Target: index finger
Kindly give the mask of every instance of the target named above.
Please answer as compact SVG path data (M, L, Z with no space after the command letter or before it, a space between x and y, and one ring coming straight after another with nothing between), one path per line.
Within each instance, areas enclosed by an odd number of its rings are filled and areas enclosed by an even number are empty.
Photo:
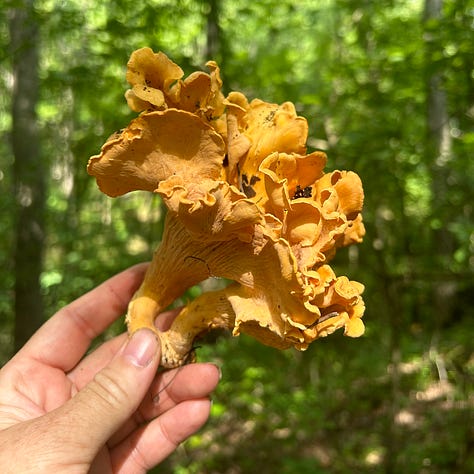
M45 323L33 336L20 351L18 356L31 357L49 366L69 371L77 364L89 347L93 339L103 332L110 324L125 312L130 300L142 281L148 264L140 264L129 268L107 280L99 286L85 294L60 310Z

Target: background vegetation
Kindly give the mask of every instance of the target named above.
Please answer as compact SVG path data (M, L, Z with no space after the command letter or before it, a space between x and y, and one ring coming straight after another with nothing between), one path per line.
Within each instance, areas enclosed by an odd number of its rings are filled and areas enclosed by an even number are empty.
M474 2L470 0L261 0L151 0L143 3L126 0L8 0L0 5L0 271L1 361L5 361L45 317L111 275L133 263L148 260L161 234L163 210L158 199L135 193L113 201L101 194L84 167L111 132L124 126L132 118L123 99L125 64L132 51L145 45L165 52L189 73L212 58L221 64L225 87L272 102L292 101L310 124L309 146L327 151L329 169L351 169L361 176L366 191L365 218L367 233L364 244L337 254L337 271L366 284L366 336L354 341L336 335L315 343L306 353L281 352L261 346L249 338L216 337L198 350L199 359L216 361L224 371L207 427L178 450L158 471L180 474L204 473L474 473L473 311L474 296ZM187 297L203 290L196 286ZM124 329L121 322L112 331Z

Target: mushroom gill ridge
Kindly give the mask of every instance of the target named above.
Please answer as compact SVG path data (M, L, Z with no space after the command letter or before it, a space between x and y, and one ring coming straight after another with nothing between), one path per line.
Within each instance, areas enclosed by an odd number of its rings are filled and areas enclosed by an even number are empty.
M104 193L114 197L136 190L158 193L168 209L162 241L156 250L142 284L130 302L126 319L130 334L145 326L157 333L162 345L162 365L173 368L187 362L195 337L216 327L229 328L234 335L247 333L263 343L281 349L293 347L303 351L316 338L327 336L341 327L348 336L359 337L364 331L363 285L344 276L337 276L329 264L338 248L360 242L365 232L361 215L364 197L361 179L352 171L323 171L328 157L321 151L306 153L308 126L305 118L298 116L293 103L273 104L257 99L250 101L240 92L232 92L224 98L218 65L212 61L207 63L210 73L196 71L184 79L182 70L162 53L143 48L133 53L128 63L127 80L131 87L125 94L130 108L139 114L125 129L109 138L99 154L90 158L87 169ZM167 331L159 331L155 325L155 318L188 288L211 276L233 280L226 288L202 294L183 308Z

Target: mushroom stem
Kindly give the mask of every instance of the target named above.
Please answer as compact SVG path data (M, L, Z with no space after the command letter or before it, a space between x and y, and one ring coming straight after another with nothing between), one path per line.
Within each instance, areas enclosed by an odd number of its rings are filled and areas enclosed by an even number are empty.
M127 326L130 334L141 328L145 327L157 331L154 323L156 316L184 292L188 288L209 277L209 269L204 260L197 255L200 250L177 219L167 214L162 241L155 251L152 260L142 283L129 304L127 316Z
M172 368L180 366L186 363L193 349L193 342L199 335L218 328L229 329L234 328L235 316L226 294L226 289L219 290L205 293L182 309L178 315L174 320L170 328L166 331L158 333L161 343L162 358L161 365L166 368Z
M149 328L157 332L154 322L156 317L188 288L212 276L227 278L238 281L248 286L253 284L253 277L242 262L236 261L228 257L242 252L242 243L236 238L225 241L206 242L201 239L192 236L178 217L172 213L168 213L165 221L163 239L154 253L152 261L146 273L144 280L129 304L126 321L130 334L142 328ZM251 253L251 247L247 251Z

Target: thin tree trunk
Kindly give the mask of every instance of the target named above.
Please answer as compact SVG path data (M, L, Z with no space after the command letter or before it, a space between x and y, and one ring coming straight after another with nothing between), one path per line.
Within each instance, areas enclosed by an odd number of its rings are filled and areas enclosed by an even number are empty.
M219 25L219 0L207 0L207 5L208 9L207 14L207 30L206 53L206 58L209 60L220 60L217 56L220 50L220 39L221 33Z
M16 246L14 255L15 279L15 319L14 342L15 350L20 348L43 321L43 306L40 283L43 259L44 235L45 179L46 167L40 156L40 143L36 110L39 93L38 57L39 53L39 29L34 10L34 0L24 0L16 3L16 7L11 10L9 27L14 85L12 95L12 127L11 140L14 159L13 174L15 203L16 231Z
M447 106L447 98L443 82L443 71L432 66L430 59L430 54L442 46L435 43L429 34L426 34L428 55L426 67L428 71L426 77L427 101L427 153L431 165L432 181L433 203L434 208L439 214L442 219L445 215L448 201L448 191L449 163L452 158L452 142L449 127L449 118ZM438 250L443 255L449 257L452 253L454 243L450 232L443 225L437 233L435 240ZM441 19L443 0L426 0L425 5L424 17L425 21Z
M455 247L455 240L448 227L451 214L449 202L449 169L452 156L452 143L449 126L449 116L447 102L447 97L443 82L443 70L433 67L430 60L431 53L443 46L435 43L428 33L426 47L428 56L426 81L427 95L427 146L428 162L431 162L432 190L433 201L432 203L433 215L437 216L441 224L437 229L433 230L433 241L434 261L438 264L441 274L449 274L449 265L452 260ZM434 324L430 356L437 369L440 382L447 382L447 374L444 362L437 349L442 326L451 319L454 307L457 284L454 280L439 278L433 285L433 320ZM442 16L443 0L425 0L424 21L440 20Z

